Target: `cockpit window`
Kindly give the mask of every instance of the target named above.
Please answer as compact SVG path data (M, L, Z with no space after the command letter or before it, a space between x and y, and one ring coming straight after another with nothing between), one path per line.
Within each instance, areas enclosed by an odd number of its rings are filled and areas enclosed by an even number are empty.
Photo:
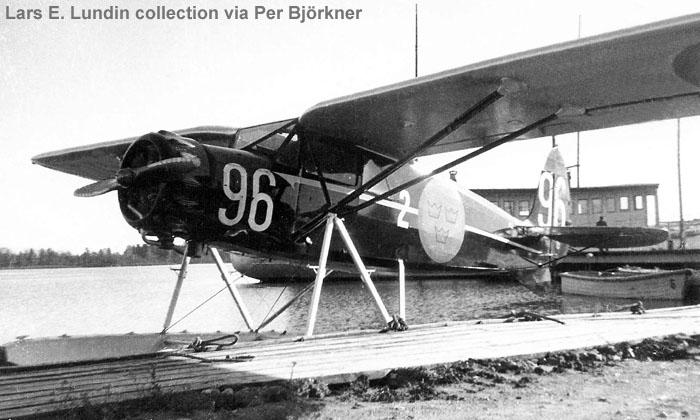
M381 159L376 159L370 158L366 160L363 169L362 180L363 184L372 179L379 174L390 165L382 161ZM390 190L390 186L387 179L384 179L369 190L372 193L377 194L381 194ZM379 166L382 164L383 162L383 166Z
M274 158L274 162L287 168L298 171L299 165L299 158L300 142L297 135L295 134L291 136L286 136L282 143L280 144L275 153Z
M250 149L255 150L266 152L277 152L284 143L287 135L283 134L274 134L266 139L259 142L249 147Z
M314 161L319 165L326 181L350 186L354 186L357 184L359 169L359 161L360 155L359 150L353 148L341 149L335 145L324 142L320 142L312 141L310 146L313 154L313 160L307 149L304 151L303 166L305 174L312 177L318 177Z
M237 147L262 154L268 157L275 163L281 166L283 171L298 172L299 164L299 145L298 136L295 131L295 120L284 121L242 129L239 133L237 143Z
M297 174L299 166L299 146L298 135L287 133L285 134L275 134L257 143L250 145L247 149L267 156L275 163Z
M270 136L282 135L282 142L285 136L294 128L294 120L285 120L277 122L256 126L241 129L237 134L236 148L243 149ZM281 141L277 146L281 145Z

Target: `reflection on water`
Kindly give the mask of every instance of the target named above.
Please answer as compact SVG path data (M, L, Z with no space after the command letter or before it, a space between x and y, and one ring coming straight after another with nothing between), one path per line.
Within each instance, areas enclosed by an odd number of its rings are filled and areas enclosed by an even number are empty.
M164 266L152 267L130 267L0 271L0 344L20 335L39 336L75 335L138 332L155 332L161 330L177 274ZM534 294L517 283L481 279L477 280L427 280L406 282L408 325L446 321L505 316L511 311L525 310L547 314L606 311L632 303L636 300L594 298L580 296L560 295L556 291L541 295ZM191 265L173 319L172 331L231 331L246 330L245 325L214 265ZM327 282L323 288L315 333L383 327L383 322L370 293L358 281ZM254 321L258 323L301 291L306 284L242 284L238 286ZM311 294L307 293L304 297L265 329L295 333L304 333ZM376 286L390 314L398 313L398 282L380 281ZM646 309L681 305L676 301L644 301ZM210 298L200 309L185 317L193 309Z

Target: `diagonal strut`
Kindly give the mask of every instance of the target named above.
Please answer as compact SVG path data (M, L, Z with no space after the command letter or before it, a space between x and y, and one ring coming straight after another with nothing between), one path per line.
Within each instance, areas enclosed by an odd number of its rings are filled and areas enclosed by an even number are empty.
M421 182L426 179L443 172L457 165L465 162L490 150L506 143L558 118L562 113L567 112L560 108L560 110L541 119L521 129L492 142L468 154L450 162L426 174L413 179L398 186L359 205L345 211L340 214L343 216L355 213L379 201Z
M424 142L417 148L390 166L356 189L324 212L308 222L292 235L292 242L297 241L298 239L321 226L326 214L338 212L348 204L404 166L413 159L452 133L465 124L493 103L507 95L517 92L523 87L522 83L512 79L507 78L503 78L496 89Z

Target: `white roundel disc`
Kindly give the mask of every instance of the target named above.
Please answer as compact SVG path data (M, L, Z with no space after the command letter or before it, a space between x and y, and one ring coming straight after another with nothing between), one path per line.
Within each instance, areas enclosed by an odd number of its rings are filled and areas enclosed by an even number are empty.
M439 263L446 263L453 259L459 251L463 243L465 230L465 217L464 206L460 194L453 181L443 181L434 178L425 187L420 198L418 212L418 226L421 243L425 251L432 260Z

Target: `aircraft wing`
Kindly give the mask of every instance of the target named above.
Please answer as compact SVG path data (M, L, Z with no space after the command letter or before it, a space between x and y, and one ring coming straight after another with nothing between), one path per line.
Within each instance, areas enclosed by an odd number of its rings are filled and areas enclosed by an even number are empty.
M98 180L112 178L120 168L120 160L128 148L137 138L130 138L78 147L40 154L32 158L32 163L38 164L51 169L94 180Z
M633 227L568 227L526 227L528 235L538 235L545 236L557 241L565 243L571 246L584 248L589 247L618 248L625 248L649 246L662 242L668 239L668 232L661 229Z
M123 139L60 150L41 154L32 158L33 163L55 170L97 181L112 178L120 168L120 161L127 149L139 137L132 137ZM207 126L173 131L184 136L190 136L198 138L201 142L219 145L222 141L226 142L229 136L231 145L237 129L225 127Z
M428 150L425 155L481 146L502 135L516 131L564 107L573 107L586 112L582 116L554 120L519 138L533 138L700 114L700 14L696 14L551 46L487 61L320 103L304 113L300 119L301 126L307 131L329 136L396 159L405 155L498 87L501 80L508 77L524 88L498 100L468 123Z

